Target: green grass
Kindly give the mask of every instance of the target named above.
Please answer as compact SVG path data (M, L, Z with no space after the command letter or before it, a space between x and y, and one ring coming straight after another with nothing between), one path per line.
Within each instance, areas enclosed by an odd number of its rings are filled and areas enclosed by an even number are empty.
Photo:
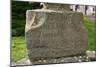
M12 37L12 48L11 52L12 50L11 54L12 52L11 56L13 57L11 57L13 62L16 62L17 60L21 60L20 59L25 57L27 52L26 49L25 38L22 36L18 37Z
M96 50L96 27L95 22L90 21L90 20L85 17L84 18L84 24L88 31L88 50Z
M12 57L12 61L15 62L25 57L27 53L26 48L25 40L24 36L19 36L21 37L12 37L12 55L11 53ZM86 27L88 31L88 50L96 50L95 44L96 46L95 37L95 24L89 20L85 17L84 20L84 24Z

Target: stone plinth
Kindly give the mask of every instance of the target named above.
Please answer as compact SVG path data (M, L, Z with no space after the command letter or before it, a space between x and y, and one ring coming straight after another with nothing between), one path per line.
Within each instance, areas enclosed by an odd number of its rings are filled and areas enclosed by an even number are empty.
M46 59L34 61L34 63L31 63L29 59L27 58L29 57L26 57L20 60L15 63L11 63L11 66L13 67L14 66L27 65L34 65L43 64L41 65L46 64L53 64L51 63L55 64L58 63L56 64L61 63L71 63L84 62L91 62L96 61L96 52L94 51L86 51L86 55L80 56L66 57L56 58L52 59L48 59L44 60Z
M48 3L47 5L46 3L47 7L46 6L42 9L34 10L28 10L26 14L27 18L26 16L26 29L25 27L26 40L28 52L28 55L31 62L34 62L35 60L44 59L56 58L63 57L73 56L77 55L81 55L85 54L87 47L87 32L83 24L83 17L82 13L69 11L68 5L60 5L58 4L54 5L50 4L51 5L49 9ZM66 6L67 8L64 7Z

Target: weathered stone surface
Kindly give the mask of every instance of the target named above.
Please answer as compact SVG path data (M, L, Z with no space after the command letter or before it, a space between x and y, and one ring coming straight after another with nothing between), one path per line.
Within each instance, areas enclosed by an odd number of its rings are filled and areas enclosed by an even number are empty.
M33 65L42 64L46 64L59 63L70 63L83 62L88 62L95 61L96 60L96 56L94 57L90 57L91 55L95 55L95 51L86 51L86 55L82 56L78 56L68 57L64 57L52 59L48 59L44 60L46 59L42 60L34 61L35 62L31 63L28 57L24 58L20 60L15 63L11 63L13 64L10 66L14 66L27 65ZM94 60L93 61L93 59L94 59Z
M94 61L96 60L96 52L94 51L87 51L86 53L88 57L89 58Z
M85 54L87 47L87 32L85 28L84 29L83 21L83 17L82 13L67 11L62 11L58 10L60 11L45 9L41 9L37 10L28 10L26 14L27 18L26 16L26 26L25 30L27 47L28 51L28 55L31 62L34 62L35 60L44 59L55 58L60 57L64 57L76 55L80 55Z

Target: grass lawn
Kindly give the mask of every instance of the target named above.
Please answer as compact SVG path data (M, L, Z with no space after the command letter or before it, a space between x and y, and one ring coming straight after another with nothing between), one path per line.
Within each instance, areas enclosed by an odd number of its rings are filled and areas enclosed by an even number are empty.
M25 57L27 53L26 48L25 40L24 36L19 36L21 37L12 37L12 43L11 56L13 62L17 62L16 61L21 59Z
M25 40L24 36L19 36L21 37L12 37L12 48L11 52L12 50L11 54L12 58L11 56L13 62L15 62L25 57L27 53L26 48ZM95 36L95 24L96 23L92 22L85 17L84 20L84 24L88 30L88 50L96 50L96 46L94 45L96 45Z
M88 50L96 50L96 27L95 22L90 21L90 20L85 17L84 18L84 24L88 31Z

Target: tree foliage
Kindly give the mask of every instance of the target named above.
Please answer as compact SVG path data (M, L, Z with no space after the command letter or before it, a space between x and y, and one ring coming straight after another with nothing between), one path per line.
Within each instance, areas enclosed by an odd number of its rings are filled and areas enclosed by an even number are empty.
M32 2L30 4L30 2L16 1L12 1L11 11L12 17L12 26L11 24L12 30L12 35L15 36L19 36L24 35L24 31L25 33L24 28L25 30L25 26L26 20L25 22L26 18L26 10L30 10L34 9L41 8L40 3Z

